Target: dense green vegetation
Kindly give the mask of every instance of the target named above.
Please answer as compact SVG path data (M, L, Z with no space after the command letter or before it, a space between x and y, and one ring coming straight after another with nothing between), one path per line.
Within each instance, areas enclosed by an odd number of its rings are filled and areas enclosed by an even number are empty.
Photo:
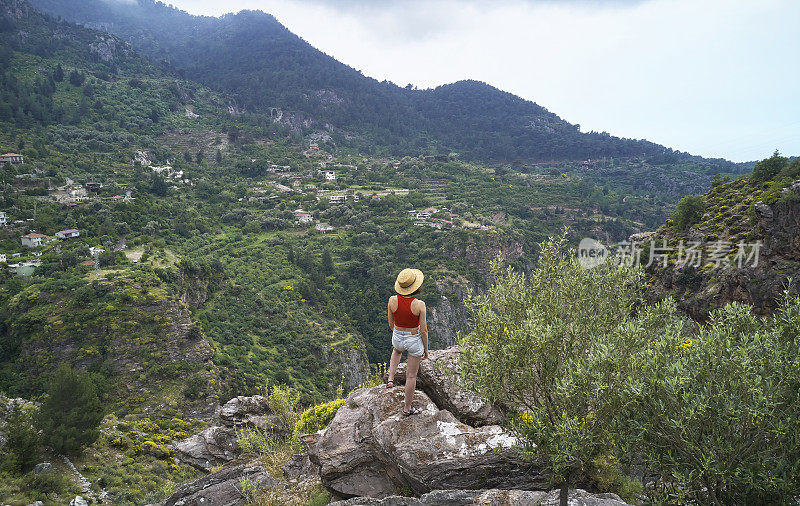
M642 274L636 269L608 264L586 271L565 248L565 238L543 244L537 267L527 276L510 270L501 273L487 294L472 301L475 328L462 342L461 370L464 378L488 399L509 406L516 415L509 424L523 439L530 455L548 460L556 481L565 485L584 479L603 489L619 491L632 500L640 489L625 476L642 463L660 477L647 491L649 502L675 504L790 504L800 491L797 389L800 385L797 350L800 333L800 297L786 295L776 315L765 320L752 315L750 306L731 304L713 313L707 325L688 324L671 299L653 306L644 304L637 281Z

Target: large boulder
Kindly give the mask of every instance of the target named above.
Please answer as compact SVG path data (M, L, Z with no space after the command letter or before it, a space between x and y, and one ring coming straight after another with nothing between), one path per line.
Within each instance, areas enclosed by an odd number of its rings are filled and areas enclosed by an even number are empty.
M320 475L324 485L339 497L362 496L380 498L393 495L397 490L408 487L417 495L437 489L485 489L489 488L543 490L549 483L543 467L535 463L523 461L515 448L516 439L497 425L474 427L462 423L449 411L440 409L424 392L416 392L414 405L421 409L421 413L407 417L402 415L403 388L379 386L354 390L326 429L317 435L306 439L311 460L321 467Z
M233 398L217 409L217 416L223 424L230 427L247 426L258 428L262 430L277 431L283 430L281 418L273 413L267 398L259 395L253 396L240 396Z
M257 464L245 464L225 468L193 481L182 484L163 502L162 506L242 506L247 503L247 498L242 490L242 482L247 481L256 490L267 487L273 487L279 483L272 478L266 468Z
M460 383L458 375L459 371L458 360L460 349L455 346L442 350L433 350L429 352L429 359L421 361L417 377L417 387L425 392L436 405L451 412L461 421L468 424L477 426L484 425L495 425L501 423L503 418L502 413L495 407L485 401L479 396L466 388ZM401 363L395 376L395 384L405 384L406 363Z
M215 467L235 459L240 452L235 428L215 426L206 429L201 432L179 442L174 445L175 457L180 461L202 470L208 471Z
M559 504L559 490L549 492L539 491L505 490L492 489L490 490L438 490L425 494L418 498L391 496L384 499L365 498L361 497L330 503L329 506L469 506L473 505L494 506L555 506ZM581 489L574 489L569 491L568 506L629 506L618 495L609 493L593 494Z
M175 455L178 460L205 471L233 460L241 454L237 439L237 432L254 428L271 433L278 433L285 432L287 428L280 417L273 412L266 397L257 395L255 396L240 396L233 398L223 405L216 408L216 416L221 425L208 428L179 442L174 445Z

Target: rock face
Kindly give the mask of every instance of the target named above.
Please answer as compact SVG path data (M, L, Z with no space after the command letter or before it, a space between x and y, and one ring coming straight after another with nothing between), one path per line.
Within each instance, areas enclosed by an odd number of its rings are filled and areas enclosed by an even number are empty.
M351 344L340 346L323 346L318 350L314 352L316 358L322 363L339 364L339 373L344 381L344 388L349 389L354 388L363 382L370 375L370 368L364 345Z
M459 347L453 347L443 350L434 350L429 352L429 360L423 360L420 364L417 379L417 388L423 390L434 403L441 408L449 411L458 418L461 422L475 426L500 424L503 418L502 413L495 407L487 403L476 394L468 390L459 384L458 377L458 365ZM399 367L395 377L395 384L405 384L405 362Z
M322 483L335 494L342 497L362 496L380 498L393 495L398 488L408 487L417 495L436 489L479 489L488 488L537 490L547 486L547 478L542 467L534 463L524 462L513 447L517 440L495 425L475 428L462 423L449 411L439 409L424 392L417 392L413 404L421 409L421 413L407 417L402 416L403 388L379 386L354 390L326 429L316 437L307 439L311 461L320 466Z
M227 506L242 505L246 503L246 497L242 490L242 483L245 479L257 489L276 486L277 481L270 476L266 468L256 464L246 464L223 469L178 487L175 492L162 503L163 506Z
M555 506L559 504L559 491L555 490L550 492L538 491L504 490L491 489L474 491L466 490L438 490L425 494L418 498L392 496L384 499L356 498L330 503L329 506L466 506L473 505L496 506ZM600 494L592 494L581 489L570 490L568 501L568 506L624 506L628 504L615 494L606 493Z
M436 286L441 295L439 302L435 305L429 305L428 325L431 330L430 348L445 348L457 345L459 333L465 333L469 331L469 313L464 303L467 294L466 279L449 279L436 281Z
M282 470L286 479L295 480L318 476L320 471L319 466L311 462L308 453L293 455L287 463L282 466Z

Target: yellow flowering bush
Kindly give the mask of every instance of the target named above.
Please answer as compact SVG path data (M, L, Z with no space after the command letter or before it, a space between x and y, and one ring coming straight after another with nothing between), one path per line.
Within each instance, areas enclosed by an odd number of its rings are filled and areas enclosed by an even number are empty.
M334 417L339 408L345 403L345 398L339 398L332 401L314 406L308 409L301 414L300 418L295 426L295 430L298 434L305 433L312 433L317 431L326 427Z

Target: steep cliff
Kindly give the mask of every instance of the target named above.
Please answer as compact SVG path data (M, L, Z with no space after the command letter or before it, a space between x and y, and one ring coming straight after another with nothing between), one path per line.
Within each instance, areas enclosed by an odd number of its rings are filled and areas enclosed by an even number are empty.
M699 221L683 232L670 220L641 245L645 264L652 262L647 268L649 276L647 296L651 301L672 295L684 311L697 320L704 320L710 310L734 301L750 304L757 315L768 315L774 312L786 287L793 293L798 293L797 281L800 271L800 180L784 177L763 181L746 176L732 182L715 187L704 196L706 212ZM665 267L658 251L666 245L671 255ZM688 253L693 244L703 255L696 262ZM684 254L682 259L678 257L679 250ZM651 238L655 249L651 250ZM790 279L796 280L789 286Z
M153 273L138 271L107 279L64 283L43 281L29 284L8 300L2 353L3 389L25 395L34 395L40 392L48 371L62 360L93 373L109 410L121 414L135 411L155 415L161 413L208 419L213 415L219 376L212 359L213 348L191 320L188 306L168 291Z

